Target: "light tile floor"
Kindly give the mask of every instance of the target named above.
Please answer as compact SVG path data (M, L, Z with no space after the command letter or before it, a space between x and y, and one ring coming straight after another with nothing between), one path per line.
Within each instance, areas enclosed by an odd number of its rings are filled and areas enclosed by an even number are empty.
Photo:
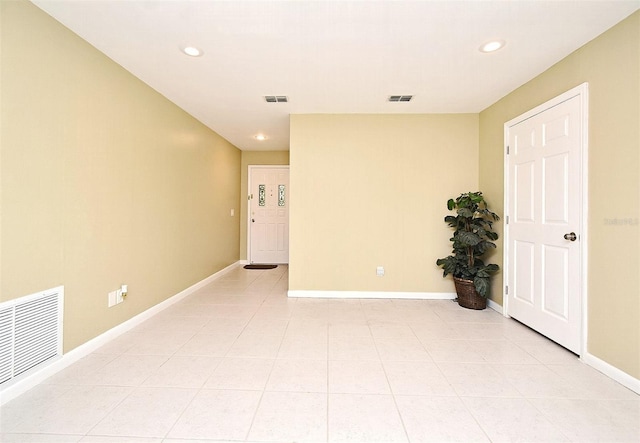
M287 299L287 266L267 271L235 269L213 283L162 312L14 400L0 410L0 440L6 442L191 442L203 441L314 442L573 441L640 442L640 397L584 364L573 355L525 327L491 310L468 311L449 301Z

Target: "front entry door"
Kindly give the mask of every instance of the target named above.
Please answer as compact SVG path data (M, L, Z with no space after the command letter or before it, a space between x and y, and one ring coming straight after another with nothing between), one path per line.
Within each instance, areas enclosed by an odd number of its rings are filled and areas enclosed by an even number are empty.
M272 264L281 264L288 263L289 253L289 242L289 170L289 166L274 166L270 167L256 166L249 166L249 175L250 179L249 188L250 192L249 199L249 263Z
M575 353L580 354L582 333L582 250L581 243L584 238L582 230L582 203L583 199L582 162L583 149L586 145L583 111L586 107L586 84L583 91L578 88L506 124L508 191L506 236L508 249L507 276L507 314L529 326Z

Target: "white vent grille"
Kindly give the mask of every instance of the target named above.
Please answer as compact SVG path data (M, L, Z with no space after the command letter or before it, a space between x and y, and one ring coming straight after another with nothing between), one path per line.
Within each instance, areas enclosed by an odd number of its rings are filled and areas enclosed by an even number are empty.
M13 309L9 308L6 308L0 311L0 384L12 378L13 370L12 371L13 363L12 350L13 348L13 336L12 332L13 326Z
M265 101L269 103L288 103L288 97L286 96L265 96Z
M59 287L54 289L7 302L0 305L0 385L20 375L52 358L62 354L62 338L63 288Z
M389 96L388 101L391 102L408 102L412 100L413 96L411 95L391 95L393 96Z

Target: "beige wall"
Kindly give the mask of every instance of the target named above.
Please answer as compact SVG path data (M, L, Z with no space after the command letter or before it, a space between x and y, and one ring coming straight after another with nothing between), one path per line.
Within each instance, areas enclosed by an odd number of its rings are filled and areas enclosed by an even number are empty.
M446 203L449 198L478 187L478 114L452 115L292 115L291 120L291 139L290 290L382 291L415 292L454 292L452 279L443 279L441 271L435 264L436 259L449 253L451 232L442 219L447 214ZM376 266L385 266L385 277L376 277Z
M487 109L480 114L480 187L494 197L502 213L503 185L503 123L583 82L589 82L589 204L588 291L588 352L640 379L640 289L631 277L637 277L640 266L640 241L638 220L640 212L640 11L630 17ZM493 288L493 299L502 301L501 283L497 281ZM631 224L612 224L616 220L631 220ZM502 260L501 247L497 259Z
M65 352L79 345L238 260L239 256L239 218L230 216L230 209L240 209L240 151L117 65L27 1L1 1L1 161L1 297L4 301L60 285L65 285ZM129 285L129 295L124 303L107 309L107 293L125 283Z
M246 170L248 164L288 164L287 152L240 152L28 2L0 1L1 66L0 135L0 300L4 301L59 285L65 285L65 348L66 352L246 255ZM629 279L640 271L639 207L640 145L640 12L634 15L478 115L299 115L291 117L291 289L326 290L453 292L451 279L442 279L434 260L449 253L449 231L442 221L446 199L468 190L483 190L497 213L503 214L503 122L585 81L590 83L589 218L589 352L640 379L640 291ZM107 294L123 283L129 284L130 296L124 304L106 309ZM457 155L465 155L464 174L450 172ZM502 302L501 276L495 277L492 299ZM386 277L375 277L378 264L386 267ZM613 225L607 220L634 220L633 224ZM501 247L494 260L502 262ZM232 208L241 217L229 217Z
M248 194L248 165L289 165L289 151L242 151L241 160L242 164L241 168L241 188L240 193L241 197L240 226L240 256L241 260L247 260L247 220L248 202L247 198Z

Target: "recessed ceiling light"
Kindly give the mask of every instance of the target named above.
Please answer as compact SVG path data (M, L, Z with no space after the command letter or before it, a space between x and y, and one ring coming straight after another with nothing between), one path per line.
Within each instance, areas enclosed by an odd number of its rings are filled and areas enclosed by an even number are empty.
M488 42L487 42L480 46L479 50L482 52L487 53L494 52L504 47L506 43L505 42L504 40L493 40Z
M196 47L192 46L187 46L182 48L182 51L187 55L194 57L198 57L202 55L203 55L203 51Z
M254 136L255 139L259 141L263 141L267 139L267 137L266 136L262 134L257 134L259 135Z

